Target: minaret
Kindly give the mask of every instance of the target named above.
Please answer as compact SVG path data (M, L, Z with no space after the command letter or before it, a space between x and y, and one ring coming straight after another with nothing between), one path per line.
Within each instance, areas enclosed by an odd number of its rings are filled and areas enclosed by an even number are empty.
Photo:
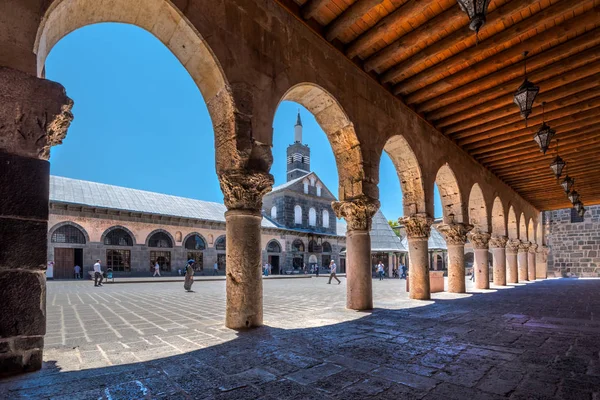
M287 147L287 180L288 182L292 180L310 173L310 150L307 145L302 144L302 130L303 128L299 111L298 111L296 123L294 127L294 143Z

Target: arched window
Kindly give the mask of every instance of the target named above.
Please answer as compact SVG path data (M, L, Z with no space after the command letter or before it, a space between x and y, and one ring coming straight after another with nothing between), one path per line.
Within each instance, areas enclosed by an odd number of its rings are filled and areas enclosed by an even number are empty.
M312 253L316 252L320 252L321 250L318 246L316 241L314 240L310 240L309 243L308 248L308 252Z
M272 219L276 219L277 217L277 207L275 206L274 205L271 209L271 217Z
M309 181L306 179L303 180L303 185L304 193L307 194L308 194L309 186Z
M303 242L299 239L295 239L292 245L292 250L298 252L304 252L305 250L305 248Z
M215 246L216 250L221 251L225 251L226 249L226 237L223 235L216 239Z
M54 231L51 237L51 243L83 244L87 243L85 237L82 231L76 227L72 225L63 225Z
M107 233L104 239L104 244L108 246L132 246L133 242L132 238L128 232L121 228L115 228Z
M325 253L330 253L332 252L332 248L330 243L328 242L323 242L322 245L322 252Z
M323 210L322 215L322 220L323 218L322 224L324 228L329 228L329 214L327 210Z
M165 248L172 248L173 246L171 238L165 233L163 232L155 232L150 238L148 242L148 246L150 247Z
M316 211L314 208L310 208L309 211L309 225L312 226L316 226Z
M194 234L186 239L184 246L186 249L191 250L205 250L206 248L206 244L204 240L200 235L196 234Z
M297 205L294 208L294 218L295 224L302 224L302 210L301 206Z
M310 181L311 186L315 186L315 184L316 180L314 176L311 176Z
M320 197L322 193L322 185L319 181L316 185L316 193L318 197Z
M281 247L279 243L275 240L273 240L269 242L267 246L267 252L278 253L282 252L281 251Z

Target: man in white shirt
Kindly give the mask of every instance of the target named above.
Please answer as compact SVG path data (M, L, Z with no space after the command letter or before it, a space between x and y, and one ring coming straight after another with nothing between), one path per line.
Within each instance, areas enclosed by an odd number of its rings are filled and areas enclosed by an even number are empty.
M157 276L158 274L159 278L161 276L160 273L160 266L158 262L156 262L154 268L154 272L153 276Z
M101 265L101 261L98 259L94 265L93 267L94 273L94 279L95 287L102 286L103 277L102 272Z
M329 268L330 270L330 275L328 283L329 285L331 282L332 278L336 279L338 281L338 285L341 284L341 281L337 278L336 273L337 267L334 261L335 260L331 260Z
M215 262L213 266L213 276L218 274L219 267L217 262Z

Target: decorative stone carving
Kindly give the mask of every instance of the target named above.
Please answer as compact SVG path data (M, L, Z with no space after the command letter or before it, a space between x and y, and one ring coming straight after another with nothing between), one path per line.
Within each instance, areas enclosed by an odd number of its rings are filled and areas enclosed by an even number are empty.
M449 245L465 245L467 238L467 233L473 229L473 226L469 224L457 223L452 222L447 224L440 224L436 225L436 229L442 234L448 246Z
M234 170L221 173L218 175L220 183L221 189L224 195L224 202L228 210L253 210L259 212L262 205L262 199L265 194L271 191L274 180L273 176L267 172L257 171Z
M516 254L518 251L519 246L521 242L517 239L509 239L506 244L506 251L507 253Z
M550 252L550 248L548 246L544 245L543 245L538 248L538 252L540 255L542 262L548 262L548 253Z
M0 67L0 148L10 153L32 158L48 159L50 154L50 147L61 143L73 118L71 111L73 106L73 101L67 97L64 87L57 83L47 80L37 78L19 71L4 67Z
M534 253L534 255L537 251L538 245L534 243L532 243L531 245L530 243L529 250L528 248L529 253Z
M429 238L431 226L433 222L433 218L424 213L420 213L407 217L402 217L398 219L399 223L405 226L406 231L408 239L423 239L427 240Z
M508 238L505 236L494 236L490 238L489 247L492 248L505 248L507 244Z
M488 245L491 235L477 227L475 227L467 234L468 238L472 245L474 249L488 249Z
M358 197L350 200L336 202L332 202L332 207L337 217L346 219L347 225L347 231L358 230L369 231L371 228L372 217L376 213L380 206L380 202L365 195L362 195Z
M520 245L519 243L518 252L520 253L524 253L528 252L529 246L530 248L531 243L527 241L521 241Z

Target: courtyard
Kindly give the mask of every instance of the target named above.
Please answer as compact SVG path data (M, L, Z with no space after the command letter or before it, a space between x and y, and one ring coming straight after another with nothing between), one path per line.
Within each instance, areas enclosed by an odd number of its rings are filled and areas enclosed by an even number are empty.
M46 332L43 370L0 381L0 398L73 399L407 399L600 399L600 323L596 320L600 310L600 279L553 279L476 291L468 280L466 294L434 293L431 301L409 300L404 280L373 281L375 309L371 312L358 312L345 309L346 278L339 284L326 285L326 278L264 280L264 327L248 331L237 331L224 328L225 300L225 281L196 282L193 293L185 293L180 282L111 284L95 289L90 281L48 282Z

